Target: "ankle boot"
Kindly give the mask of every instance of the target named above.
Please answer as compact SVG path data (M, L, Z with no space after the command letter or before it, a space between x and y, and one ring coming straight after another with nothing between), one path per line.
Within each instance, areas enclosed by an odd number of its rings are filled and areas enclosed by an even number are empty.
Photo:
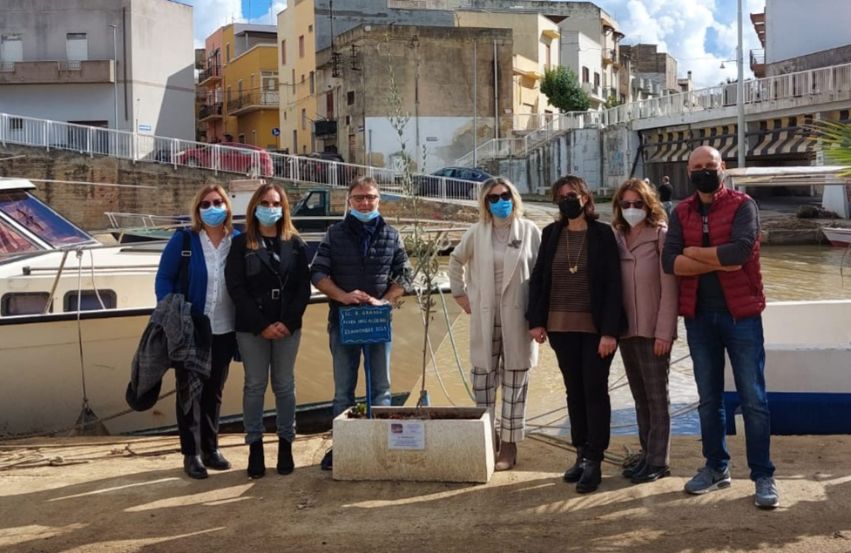
M574 464L565 471L563 478L565 482L572 483L578 482L582 476L584 467L583 458L581 454L582 453L578 453Z
M517 447L515 443L511 442L502 442L498 458L494 468L495 471L503 471L511 469L516 464L517 454Z
M255 479L263 477L265 474L265 463L262 439L248 445L250 449L249 455L247 471L249 478Z
M208 473L202 462L201 457L197 455L184 455L184 471L190 478L197 479L204 479L208 477Z
M579 493L589 493L594 491L599 487L602 478L601 469L601 462L584 459L583 461L584 469L581 477L577 483L576 490Z
M277 472L282 475L286 475L291 474L294 470L294 460L292 454L292 443L283 438L279 438L277 466Z

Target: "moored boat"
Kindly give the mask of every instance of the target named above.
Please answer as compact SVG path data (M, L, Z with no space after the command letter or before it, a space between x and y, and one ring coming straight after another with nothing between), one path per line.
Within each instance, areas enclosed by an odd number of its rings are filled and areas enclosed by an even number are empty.
M36 188L27 180L0 180L0 382L0 435L52 433L73 428L85 404L112 434L174 426L174 398L163 399L152 409L143 413L129 412L124 399L132 358L155 302L153 283L163 243L104 245L47 206L30 193ZM305 318L300 351L296 364L297 399L301 408L321 408L331 403L334 388L327 334L327 299L314 290ZM421 355L410 354L422 347L423 330L422 315L414 300L408 300L394 314L392 359L393 393L407 393L419 378ZM242 410L243 368L239 362L232 363L221 410L223 418L238 418ZM436 316L430 325L430 339L438 344L460 310L450 300L446 317ZM164 394L174 388L171 372L162 386ZM271 390L267 390L266 407L275 407ZM365 395L361 383L357 395Z
M823 227L822 231L826 238L832 246L839 247L847 247L851 246L851 228L829 227Z
M771 418L772 434L851 434L851 300L829 301L797 301L769 303L763 315L766 357L765 374ZM736 393L728 361L725 379L725 405L728 433L736 433L734 413L739 409L740 401Z

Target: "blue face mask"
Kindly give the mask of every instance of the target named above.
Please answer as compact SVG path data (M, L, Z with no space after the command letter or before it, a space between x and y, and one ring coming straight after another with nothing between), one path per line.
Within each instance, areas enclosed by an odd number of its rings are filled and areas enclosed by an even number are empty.
M510 216L513 210L513 204L512 200L503 200L501 199L495 203L489 203L489 208L492 215L496 218L500 219L504 219Z
M255 215L260 224L266 226L274 226L282 216L282 207L271 207L257 206L255 209Z
M216 207L215 205L208 208L199 210L201 220L206 225L212 227L216 227L223 224L227 218L228 212L227 208L223 206Z
M352 208L350 212L354 217L360 221L365 223L373 220L379 216L379 212L378 209L368 212L364 213Z

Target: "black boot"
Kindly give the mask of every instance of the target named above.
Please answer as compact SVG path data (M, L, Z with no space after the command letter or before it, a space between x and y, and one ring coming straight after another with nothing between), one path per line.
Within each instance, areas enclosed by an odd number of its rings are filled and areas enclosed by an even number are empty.
M579 493L589 493L594 491L599 487L602 478L601 469L601 462L585 459L583 460L584 468L581 477L577 483L576 490Z
M668 466L664 465L660 466L656 466L648 464L644 464L641 469L641 470L634 473L631 478L631 482L635 484L653 482L664 477L670 476L670 470Z
M646 458L643 454L637 458L634 463L629 464L624 466L622 471L622 475L626 478L631 478L635 474L639 473L643 470L646 463Z
M563 477L565 482L572 483L578 482L582 476L584 467L582 454L580 449L578 451L577 456L574 464L566 470Z
M277 472L282 475L286 475L291 474L294 470L294 460L292 454L292 443L283 438L279 438L277 466Z
M196 455L184 455L184 472L190 477L194 479L204 479L208 477L207 471L203 464L200 456Z
M227 470L231 468L231 464L223 455L219 449L215 449L208 453L202 455L202 460L204 465L209 468L222 471Z
M247 471L249 478L255 479L263 477L265 474L265 463L262 439L249 444L250 450Z

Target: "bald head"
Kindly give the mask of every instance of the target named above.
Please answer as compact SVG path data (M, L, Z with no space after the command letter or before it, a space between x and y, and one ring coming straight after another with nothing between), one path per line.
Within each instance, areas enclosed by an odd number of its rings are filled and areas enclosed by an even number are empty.
M702 145L693 150L689 157L688 164L688 172L706 169L715 170L722 170L725 168L724 163L718 150L710 146Z

